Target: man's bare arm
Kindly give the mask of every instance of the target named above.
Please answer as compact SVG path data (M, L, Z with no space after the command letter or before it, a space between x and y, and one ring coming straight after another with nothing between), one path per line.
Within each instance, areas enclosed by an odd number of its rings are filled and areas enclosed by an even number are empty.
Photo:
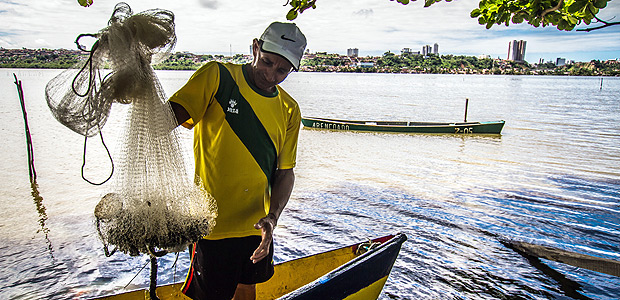
M255 263L263 259L268 255L271 242L273 238L273 231L281 214L289 200L293 187L295 179L293 169L278 169L275 174L270 204L270 210L268 215L258 221L255 225L255 229L261 229L262 240L259 246L255 251L250 259Z

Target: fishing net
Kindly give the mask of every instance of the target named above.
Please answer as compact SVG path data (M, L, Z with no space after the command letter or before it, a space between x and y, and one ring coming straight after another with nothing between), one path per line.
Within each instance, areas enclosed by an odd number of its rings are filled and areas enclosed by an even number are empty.
M116 249L134 256L144 252L158 257L167 252L178 252L210 232L215 223L216 213L215 200L188 175L176 128L177 123L170 105L150 62L163 59L172 49L176 40L174 29L174 14L165 10L150 10L134 15L127 3L118 3L107 26L96 34L80 35L76 41L79 48L90 53L83 66L69 69L50 81L46 87L46 98L53 115L65 126L86 137L100 133L109 116L112 103L120 103L128 105L117 149L115 175L111 191L104 196L95 208L96 225L108 256L108 245L114 245ZM90 51L84 50L78 41L84 36L90 36L97 39Z

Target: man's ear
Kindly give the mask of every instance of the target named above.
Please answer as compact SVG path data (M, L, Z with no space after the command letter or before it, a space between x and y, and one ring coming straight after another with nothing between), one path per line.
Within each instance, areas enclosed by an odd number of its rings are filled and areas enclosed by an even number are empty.
M254 40L253 38L252 49L252 53L255 58L258 56L258 51L260 51L260 47L259 40L255 38Z

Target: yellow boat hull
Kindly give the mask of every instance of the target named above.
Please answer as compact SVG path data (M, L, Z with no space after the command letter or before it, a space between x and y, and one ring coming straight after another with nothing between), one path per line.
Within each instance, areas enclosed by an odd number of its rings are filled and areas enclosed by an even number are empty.
M269 281L257 285L257 300L288 299L333 299L360 300L377 299L383 288L402 244L406 239L406 235L398 234L380 238L364 243L360 243L329 251L285 262L275 265L275 274ZM176 283L157 287L156 292L160 300L190 299L180 292L184 283ZM121 300L150 299L149 290L143 289L102 297L96 299ZM365 251L359 251L365 248L371 248Z

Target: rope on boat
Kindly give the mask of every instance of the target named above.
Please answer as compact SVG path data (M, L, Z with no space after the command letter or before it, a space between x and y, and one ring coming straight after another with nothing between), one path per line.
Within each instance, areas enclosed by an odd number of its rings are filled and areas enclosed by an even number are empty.
M358 255L364 254L365 253L381 245L381 242L374 242L370 240L367 241L367 242L359 244L355 254Z
M149 261L147 261L143 266L136 274L123 288L123 289L127 288L140 273L149 263Z

